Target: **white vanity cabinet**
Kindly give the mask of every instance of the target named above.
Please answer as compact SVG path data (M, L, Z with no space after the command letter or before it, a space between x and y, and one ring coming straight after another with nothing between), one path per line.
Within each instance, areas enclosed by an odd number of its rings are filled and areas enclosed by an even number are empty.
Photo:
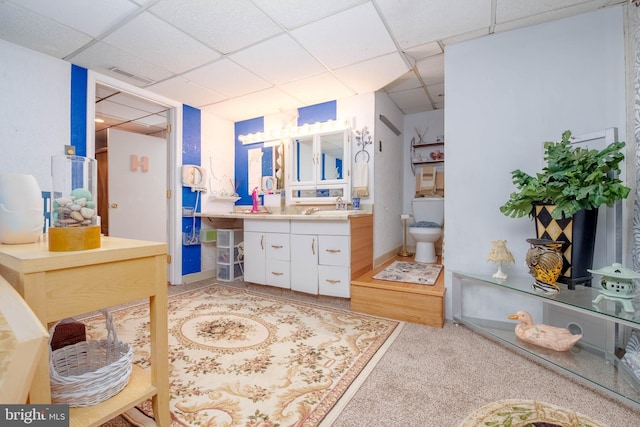
M291 289L302 292L348 298L350 297L351 260L350 237L350 224L349 220L341 221L299 221L291 220Z
M290 288L290 232L289 221L277 220L255 220L245 219L244 224L244 248L245 252L244 263L244 280L252 283L263 284L284 288Z

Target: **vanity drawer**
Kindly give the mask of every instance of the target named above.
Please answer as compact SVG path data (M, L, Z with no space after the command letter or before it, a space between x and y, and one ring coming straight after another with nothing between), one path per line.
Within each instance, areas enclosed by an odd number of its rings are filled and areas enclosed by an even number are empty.
M290 235L281 233L265 233L266 249L266 259L268 260L267 265L269 265L269 260L279 260L290 261Z
M292 220L291 223L291 234L332 235L341 235L348 236L350 233L350 225L349 221L300 221Z
M268 260L266 268L266 284L268 285L290 289L290 262L281 260Z
M347 298L350 298L350 271L349 267L331 266L321 265L318 267L319 281L319 294L323 295Z
M322 265L341 266L349 267L350 263L349 236L334 236L320 235L318 238L319 250L318 248L319 258L318 264Z
M255 232L262 232L285 233L290 233L290 220L277 220L255 219L244 219L244 231Z

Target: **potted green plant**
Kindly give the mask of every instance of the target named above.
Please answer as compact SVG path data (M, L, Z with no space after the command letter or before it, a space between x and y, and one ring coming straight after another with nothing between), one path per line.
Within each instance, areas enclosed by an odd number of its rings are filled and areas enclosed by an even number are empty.
M512 172L512 180L518 191L511 193L508 201L499 208L504 215L515 218L527 216L535 218L537 237L564 241L565 267L559 281L568 283L572 289L574 284L590 284L591 275L586 271L592 264L598 208L603 205L613 206L616 201L625 199L631 191L618 177L621 171L620 164L624 159L623 149L626 142L615 142L600 150L583 148L571 144L571 131L567 130L562 135L562 140L557 142L551 141L544 144L546 166L534 177L518 169ZM587 254L577 254L578 249L585 249ZM547 223L557 221L552 228ZM587 265L576 268L579 262Z

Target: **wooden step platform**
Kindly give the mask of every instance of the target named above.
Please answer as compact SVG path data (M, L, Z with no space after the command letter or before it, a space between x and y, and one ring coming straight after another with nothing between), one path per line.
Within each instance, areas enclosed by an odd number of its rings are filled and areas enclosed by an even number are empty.
M397 257L390 260L379 267L351 281L351 310L358 312L441 328L444 324L444 298L446 290L444 283L444 268L434 285L422 285L403 282L397 282L375 279L373 277L394 261L414 261L409 257Z

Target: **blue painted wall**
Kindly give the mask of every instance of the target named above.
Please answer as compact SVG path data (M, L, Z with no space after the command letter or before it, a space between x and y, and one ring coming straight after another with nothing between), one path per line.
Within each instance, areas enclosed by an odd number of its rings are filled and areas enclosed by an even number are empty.
M183 107L183 150L182 154L183 164L201 165L201 110L185 105ZM182 250L182 275L201 272L201 248L200 244L194 245L183 245ZM193 191L188 187L183 187L182 192L182 205L185 207L195 207L199 213L201 209L201 194ZM194 227L199 231L201 224L201 219L193 217L189 218L182 218L182 232L191 235Z
M74 146L76 151L76 155L81 156L86 156L87 150L86 132L87 130L87 88L88 74L87 69L74 65L71 66L71 96L70 119L70 140L69 144Z

